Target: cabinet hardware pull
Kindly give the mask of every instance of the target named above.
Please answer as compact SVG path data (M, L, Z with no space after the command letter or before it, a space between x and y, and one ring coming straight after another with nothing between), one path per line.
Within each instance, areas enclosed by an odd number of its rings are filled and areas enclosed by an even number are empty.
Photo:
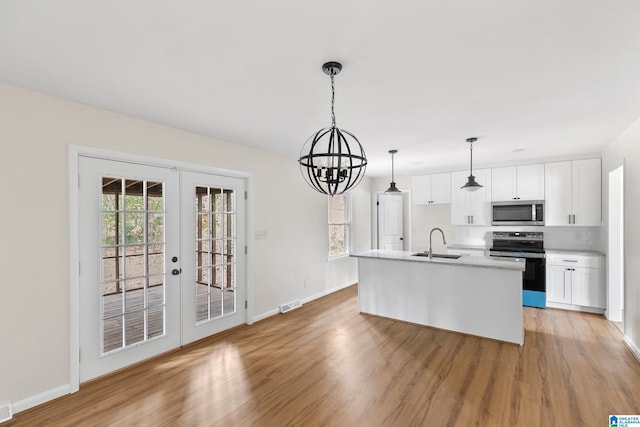
M578 262L578 260L564 259L562 260L565 262Z

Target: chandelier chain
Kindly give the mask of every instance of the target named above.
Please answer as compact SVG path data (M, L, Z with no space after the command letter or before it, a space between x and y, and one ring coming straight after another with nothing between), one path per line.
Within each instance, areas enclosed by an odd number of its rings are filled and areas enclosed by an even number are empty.
M332 75L330 76L332 93L331 102L331 109L332 127L336 127L336 122L334 109L335 99L335 91L334 76Z

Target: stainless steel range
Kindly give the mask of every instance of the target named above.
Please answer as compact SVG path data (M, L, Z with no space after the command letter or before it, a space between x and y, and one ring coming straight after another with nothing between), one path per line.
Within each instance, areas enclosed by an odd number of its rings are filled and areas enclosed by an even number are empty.
M517 258L525 259L526 266L523 276L523 305L542 308L546 307L546 276L543 232L493 232L493 242L490 251L490 256Z

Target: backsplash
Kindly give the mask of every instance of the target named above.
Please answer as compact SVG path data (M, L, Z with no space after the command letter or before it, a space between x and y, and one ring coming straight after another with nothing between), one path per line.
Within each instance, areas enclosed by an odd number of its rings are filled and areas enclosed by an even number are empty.
M454 233L454 243L458 244L479 245L490 247L492 242L492 232L497 231L535 231L544 233L544 240L545 248L554 249L563 249L592 250L603 251L604 246L601 227L553 227L539 226L519 227L509 226L505 227L495 226L456 226L453 231Z

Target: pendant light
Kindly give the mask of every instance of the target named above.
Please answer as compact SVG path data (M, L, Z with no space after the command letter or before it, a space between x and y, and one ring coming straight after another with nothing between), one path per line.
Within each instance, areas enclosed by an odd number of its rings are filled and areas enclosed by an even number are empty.
M334 113L335 93L334 77L342 71L342 65L337 62L328 62L322 65L323 72L330 76L332 93L331 102L331 114L332 122L331 126L321 129L310 136L302 148L299 162L302 174L308 184L318 192L332 196L342 194L357 186L364 176L367 162L364 150L356 137L348 131L337 127Z
M394 155L399 151L394 149L389 151L390 152L392 161L391 160L392 169L391 167L392 174L390 186L385 192L386 193L398 193L402 192L398 189L397 190L396 184L394 180Z
M472 172L473 158L473 144L478 138L473 137L466 140L470 145L470 174L466 183L460 188L470 191L475 191L484 186L479 184L475 181L475 177Z

